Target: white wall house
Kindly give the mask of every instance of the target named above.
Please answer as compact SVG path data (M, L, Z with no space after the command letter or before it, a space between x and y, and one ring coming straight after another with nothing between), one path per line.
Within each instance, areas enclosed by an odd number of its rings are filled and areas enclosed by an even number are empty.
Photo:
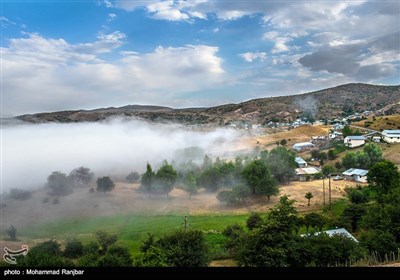
M361 146L365 144L365 137L363 136L348 136L344 138L344 144L349 147L352 148L353 148Z
M320 172L320 169L313 167L305 167L303 168L299 168L295 169L295 174L294 179L298 181L306 181L308 176L311 178L316 174Z
M388 142L389 143L400 143L400 130L384 130L382 133L382 134L384 141Z
M316 146L310 142L300 142L302 143L297 143L293 144L292 148L297 151L301 151L313 148L314 147Z
M302 168L307 167L308 164L307 163L303 158L299 157L295 157L295 160L299 168Z
M342 173L342 174L346 179L347 180L352 180L358 182L367 182L367 178L368 170L352 168L351 168Z

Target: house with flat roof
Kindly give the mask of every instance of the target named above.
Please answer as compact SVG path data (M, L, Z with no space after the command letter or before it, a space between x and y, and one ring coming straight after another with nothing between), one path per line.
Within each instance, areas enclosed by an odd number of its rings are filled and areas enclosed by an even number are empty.
M385 130L382 132L383 140L389 143L400 143L400 130Z
M346 180L352 180L358 182L367 182L367 178L368 170L352 168L351 168L342 173Z
M301 143L297 143L293 144L292 148L297 151L302 151L310 149L315 147L315 145L313 143L309 142L299 142Z
M363 136L348 136L344 138L344 144L349 147L352 148L353 148L361 146L365 144L365 137Z
M299 168L295 169L295 174L296 174L294 178L295 180L302 181L302 182L307 181L307 177L311 178L315 176L315 174L319 173L320 171L320 169L315 167L306 167L302 168Z

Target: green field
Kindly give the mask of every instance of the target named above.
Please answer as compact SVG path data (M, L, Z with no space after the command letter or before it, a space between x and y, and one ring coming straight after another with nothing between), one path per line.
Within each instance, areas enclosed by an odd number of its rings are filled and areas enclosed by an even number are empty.
M160 234L183 227L184 216L168 215L158 216L118 215L120 216L86 218L82 219L67 219L26 228L19 231L20 235L25 237L29 240L36 239L48 239L52 238L62 242L71 238L77 238L85 242L90 241L93 237L93 233L98 230L104 230L110 233L117 233L119 237L119 242L129 247L132 254L137 253L142 240L146 238L148 233ZM196 216L189 216L188 220L190 228L206 231L215 231L220 232L228 225L236 223L244 225L248 215L200 215ZM215 233L210 233L205 236L212 239L216 238Z

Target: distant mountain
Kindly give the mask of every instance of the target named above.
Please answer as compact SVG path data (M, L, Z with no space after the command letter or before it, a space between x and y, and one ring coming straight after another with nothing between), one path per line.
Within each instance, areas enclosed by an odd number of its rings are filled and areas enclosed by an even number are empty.
M207 108L197 108L175 109L169 107L132 105L116 108L105 108L90 110L63 111L48 113L42 113L19 116L15 118L23 121L36 123L49 122L93 122L112 117L133 117L158 122L174 122L193 125L197 124L224 125L234 122L244 122L254 124L265 124L272 120L292 121L301 116L313 117L315 119L331 119L355 112L371 111L383 114L400 114L400 85L394 86L386 86L352 83L322 90L298 95L263 98L251 100L237 104L229 104Z

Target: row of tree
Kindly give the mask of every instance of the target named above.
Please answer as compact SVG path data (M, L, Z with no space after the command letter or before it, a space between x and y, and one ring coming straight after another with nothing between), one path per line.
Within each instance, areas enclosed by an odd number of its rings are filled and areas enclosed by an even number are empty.
M274 149L269 152L265 150L258 156L254 158L244 158L238 157L233 161L222 160L218 158L214 161L205 154L202 165L198 165L191 161L179 166L177 172L177 168L165 161L157 171L153 171L152 167L148 162L145 173L141 175L141 189L149 194L156 193L168 194L172 189L175 184L180 186L189 192L189 198L194 194L202 187L210 191L215 191L221 188L226 189L218 195L220 199L229 203L240 201L245 197L249 195L266 195L268 198L279 193L278 184L288 183L290 179L294 176L296 165L294 153L282 146Z

